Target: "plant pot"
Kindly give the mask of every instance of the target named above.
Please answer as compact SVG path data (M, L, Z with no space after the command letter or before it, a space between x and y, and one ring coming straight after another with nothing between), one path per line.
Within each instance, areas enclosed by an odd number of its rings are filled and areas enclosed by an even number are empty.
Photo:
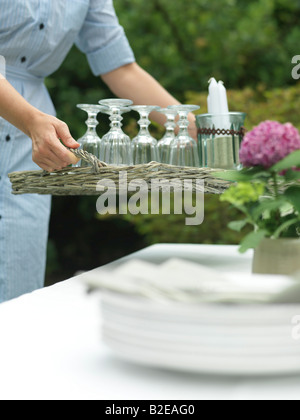
M292 238L282 238L280 239L264 239L254 251L253 266L253 273L260 274L267 274L290 275L300 270L300 239Z

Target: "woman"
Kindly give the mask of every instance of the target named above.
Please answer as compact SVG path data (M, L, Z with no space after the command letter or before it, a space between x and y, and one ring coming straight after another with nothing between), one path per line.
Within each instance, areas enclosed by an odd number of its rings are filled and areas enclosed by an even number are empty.
M6 59L6 80L3 73L0 78L0 159L0 302L10 299L42 287L44 282L48 228L51 200L49 196L28 195L20 196L13 196L7 174L14 171L33 170L39 167L48 171L60 169L74 162L74 156L61 143L71 148L78 148L78 144L72 137L66 124L55 118L55 111L43 80L58 69L74 43L86 55L93 74L100 77L116 96L130 99L136 104L155 104L163 107L178 103L167 91L137 64L122 27L118 22L111 0L0 0L0 54ZM161 123L162 115L158 114L154 118Z

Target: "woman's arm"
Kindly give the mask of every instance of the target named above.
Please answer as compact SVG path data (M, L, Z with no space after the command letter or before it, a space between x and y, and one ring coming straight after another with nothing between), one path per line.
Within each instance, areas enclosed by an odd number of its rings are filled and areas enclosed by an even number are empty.
M41 112L26 101L1 74L0 77L0 116L15 126L32 139L33 149L33 161L39 165L43 169L50 171L63 168L78 161L71 152L70 152L60 143L59 138L68 147L76 149L79 145L72 137L66 124L54 117Z
M131 99L135 105L157 105L163 108L172 105L176 105L180 103L171 95L148 73L144 70L136 63L132 63L121 67L111 72L101 76L102 80L106 83L112 92L117 96L122 98ZM189 117L190 123L189 131L192 137L196 138L196 132L195 117L192 113ZM165 117L161 113L153 112L152 115L153 120L163 125L165 121Z

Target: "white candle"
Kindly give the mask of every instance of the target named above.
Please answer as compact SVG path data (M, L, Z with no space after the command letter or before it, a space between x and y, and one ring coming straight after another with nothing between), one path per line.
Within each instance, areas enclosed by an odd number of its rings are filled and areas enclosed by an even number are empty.
M227 92L223 82L221 81L217 82L215 78L211 78L209 81L209 93L207 101L208 105L208 113L213 115L218 114L225 114L229 112L228 102L227 97Z
M219 90L219 86L215 78L211 78L209 81L209 87L208 106L208 113L211 114L219 114L221 113L220 104Z
M228 108L227 92L223 82L221 81L217 82L215 78L211 78L209 81L209 92L207 100L208 108L208 113L212 115L212 121L211 128L220 129L230 129L229 106ZM203 156L207 156L207 160L206 164L208 167L230 169L234 168L234 158L232 141L232 137L223 134L219 134L206 139L205 145L206 151L203 149Z
M219 91L219 97L221 113L224 114L228 113L229 111L227 96L227 92L223 81L219 81L218 85Z

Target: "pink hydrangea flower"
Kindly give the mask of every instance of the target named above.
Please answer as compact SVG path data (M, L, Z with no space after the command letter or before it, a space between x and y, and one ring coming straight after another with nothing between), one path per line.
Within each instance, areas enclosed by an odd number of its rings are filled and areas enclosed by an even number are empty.
M262 166L267 169L275 164L294 151L300 149L300 133L291 123L281 124L275 121L265 121L246 134L241 145L240 156L240 161L245 167Z

